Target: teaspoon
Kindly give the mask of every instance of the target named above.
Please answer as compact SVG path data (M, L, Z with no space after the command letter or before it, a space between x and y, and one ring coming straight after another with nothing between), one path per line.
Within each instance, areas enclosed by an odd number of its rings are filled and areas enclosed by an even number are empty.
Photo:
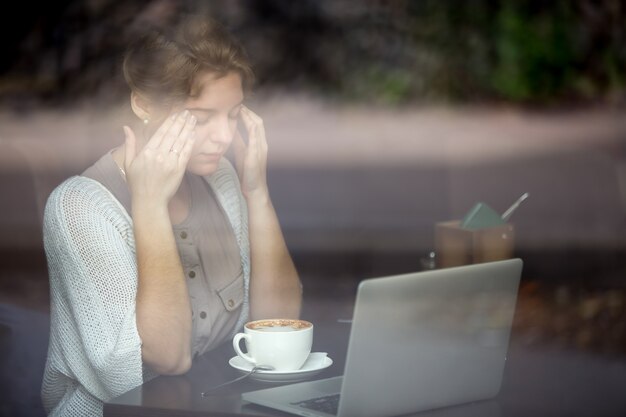
M254 373L258 371L271 371L275 369L273 366L267 365L256 365L247 373L241 376L229 381L220 384L212 387L201 393L201 397L206 397L210 395L210 392L244 379L248 377Z

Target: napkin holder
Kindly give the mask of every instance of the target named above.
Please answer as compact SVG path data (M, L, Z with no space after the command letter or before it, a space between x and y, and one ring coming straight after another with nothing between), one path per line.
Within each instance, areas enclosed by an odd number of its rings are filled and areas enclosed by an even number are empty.
M462 220L454 220L435 223L435 247L437 268L443 268L478 263L508 259L513 257L514 243L514 229L513 225L504 221L500 215L484 203L477 203Z

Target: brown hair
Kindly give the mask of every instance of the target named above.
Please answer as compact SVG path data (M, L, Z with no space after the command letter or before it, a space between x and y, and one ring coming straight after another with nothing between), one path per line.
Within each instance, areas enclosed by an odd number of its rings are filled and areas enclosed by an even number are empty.
M241 44L218 22L206 16L192 16L186 15L165 30L154 27L139 36L129 47L124 58L123 71L127 83L131 89L148 99L166 106L181 102L200 93L194 84L199 73L205 71L214 72L219 78L233 71L240 74L244 92L249 92L254 81L254 76L245 51Z

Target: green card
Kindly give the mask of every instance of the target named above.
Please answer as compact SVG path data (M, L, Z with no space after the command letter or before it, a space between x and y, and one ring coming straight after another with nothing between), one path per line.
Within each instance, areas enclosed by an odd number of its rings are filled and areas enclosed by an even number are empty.
M474 230L492 227L501 225L506 223L501 216L485 203L479 202L466 214L461 224L462 229Z

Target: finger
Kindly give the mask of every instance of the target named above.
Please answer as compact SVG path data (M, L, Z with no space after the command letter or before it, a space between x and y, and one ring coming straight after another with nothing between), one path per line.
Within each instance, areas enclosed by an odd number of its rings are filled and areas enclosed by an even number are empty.
M256 127L257 133L260 138L265 135L264 130L264 126L263 119L256 114L247 107L243 106L242 109L242 118L244 122L248 128Z
M257 130L258 142L259 152L262 153L267 150L267 144L264 126L263 126L262 122L260 122L262 123L257 125Z
M146 148L153 149L158 148L165 134L171 127L176 119L175 114L174 117L167 117L152 136L146 145Z
M242 118L249 132L249 147L255 146L256 150L255 154L257 158L262 157L264 158L267 153L267 145L264 127L262 119L248 108L244 106L242 109Z
M191 156L193 147L195 142L195 134L192 132L185 142L184 142L179 154L180 156L178 160L179 166L183 169L185 168Z
M196 116L190 115L182 129L179 135L174 141L171 146L170 151L179 155L182 150L186 141L195 134Z
M247 147L241 135L238 130L235 130L235 132L232 145L234 148L235 155L236 154L244 155Z
M252 162L256 163L258 160L258 135L256 131L256 125L253 130L249 135L247 150L246 155L246 164L252 163Z
M268 146L264 130L263 131L261 137L259 141L259 155L261 167L262 171L265 172L267 166Z
M235 156L235 162L237 170L241 176L243 172L242 171L247 149L246 150L246 145L238 130L236 130L235 135L233 141L233 148Z
M173 123L168 130L164 133L163 138L157 149L161 150L160 151L169 153L173 146L174 142L178 139L182 132L185 125L187 124L190 114L188 109L177 115Z
M253 118L251 113L247 108L243 107L241 113L241 118L246 129L249 133L252 133L257 125L257 121Z
M259 116L254 112L246 106L242 106L242 113L246 114L249 117L254 121L259 124L263 122L261 117Z
M136 150L136 138L133 131L127 126L123 126L125 137L125 157L124 164L126 172L128 172L128 169L134 159Z
M241 114L243 123L248 133L248 146L252 145L251 144L252 137L258 135L257 130L258 122L253 118L251 113L246 107L242 107L242 111Z

